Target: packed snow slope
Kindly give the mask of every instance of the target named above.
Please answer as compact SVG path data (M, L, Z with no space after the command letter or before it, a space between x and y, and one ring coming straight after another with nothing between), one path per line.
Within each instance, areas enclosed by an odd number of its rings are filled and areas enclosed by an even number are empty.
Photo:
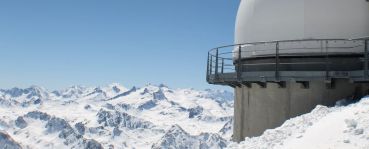
M228 146L228 148L235 149L369 149L369 97L366 97L355 103L349 104L345 100L338 102L336 106L330 108L323 106L317 106L312 112L286 121L281 127L265 131L263 135L259 137L249 138L239 144L233 143Z
M24 89L19 88L5 89L0 90L0 149L5 148L15 149L22 148L36 149L41 148L86 148L91 149L98 148L137 148L141 149L152 148L224 148L228 145L232 132L231 128L233 112L233 94L227 91L213 90L198 91L191 89L171 89L164 85L147 85L141 88L134 88L128 89L116 83L102 87L86 87L74 86L66 89L55 91L49 91L41 87L34 86Z

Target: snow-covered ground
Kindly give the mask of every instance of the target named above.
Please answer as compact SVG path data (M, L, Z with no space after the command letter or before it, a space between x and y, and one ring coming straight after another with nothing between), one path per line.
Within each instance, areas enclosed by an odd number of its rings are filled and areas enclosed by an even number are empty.
M147 85L141 88L134 87L129 89L116 83L102 87L86 87L74 86L58 91L49 91L45 88L34 86L24 89L17 88L0 90L0 148L29 148L33 149L44 148L167 148L201 148L223 148L229 143L231 130L224 128L227 123L231 123L233 114L233 94L227 91L213 90L198 91L193 89L171 89L164 85Z
M109 149L134 148L142 149L149 148L159 149L164 148L174 149L179 148L211 148L279 149L313 148L330 149L369 149L369 97L348 105L343 101L339 102L337 106L333 107L318 106L310 113L286 121L281 127L265 131L261 137L247 138L245 142L237 143L231 142L233 119L233 93L217 90L172 89L164 85L149 85L139 88L134 87L129 89L118 84L112 84L102 87L92 87L92 88L76 86L57 91L49 91L45 88L34 86L24 89L17 88L0 90L0 148L27 148L31 149L46 148L81 148L96 149L105 148Z
M231 143L227 148L236 149L311 149L369 149L369 96L355 103L345 106L339 103L337 106L329 108L324 106L317 106L312 112L286 121L281 127L265 131L263 135L259 137L249 138L239 144L235 143Z

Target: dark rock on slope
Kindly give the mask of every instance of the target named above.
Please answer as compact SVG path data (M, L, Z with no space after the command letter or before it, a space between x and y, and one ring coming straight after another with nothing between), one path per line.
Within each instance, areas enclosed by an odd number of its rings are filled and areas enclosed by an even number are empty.
M210 148L215 149L222 149L226 147L227 145L227 141L225 140L217 134L203 133L198 136L193 136L184 131L180 126L176 125L173 125L161 139L159 142L155 143L152 147L154 149L190 149L188 148L195 149L206 149Z
M19 128L23 129L23 128L27 127L28 124L27 123L23 118L23 116L22 118L21 116L17 118L15 122L15 125Z
M5 132L0 131L0 149L21 149L21 145L20 147L19 143L16 142Z

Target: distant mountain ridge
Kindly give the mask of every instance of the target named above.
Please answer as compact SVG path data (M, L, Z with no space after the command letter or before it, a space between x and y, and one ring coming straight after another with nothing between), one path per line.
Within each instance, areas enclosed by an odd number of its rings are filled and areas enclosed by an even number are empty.
M164 85L147 85L141 88L133 87L129 89L117 83L114 83L106 86L92 87L72 86L63 90L50 91L41 87L33 86L23 89L19 88L5 89L0 89L0 129L7 138L0 138L0 142L9 142L21 148L175 148L179 146L186 148L225 148L231 136L224 137L220 135L231 131L226 124L231 122L233 113L233 94L227 91L217 90L172 89ZM188 140L183 143L182 139Z

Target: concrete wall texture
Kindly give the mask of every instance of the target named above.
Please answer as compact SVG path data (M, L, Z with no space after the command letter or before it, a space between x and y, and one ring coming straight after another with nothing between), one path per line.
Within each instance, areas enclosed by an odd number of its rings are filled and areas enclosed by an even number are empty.
M348 80L341 79L335 81L335 84L333 88L327 88L325 83L321 81L319 82L310 82L309 88L302 88L300 83L291 82L287 82L286 88L280 88L276 83L268 83L266 88L262 88L253 83L251 88L244 86L235 88L234 129L233 140L239 142L243 140L246 137L260 136L266 129L270 129L278 127L290 118L309 112L317 106L315 105L325 105L329 106L334 105L337 100L351 98L354 96L361 96L368 92L368 84L354 84L349 82Z

